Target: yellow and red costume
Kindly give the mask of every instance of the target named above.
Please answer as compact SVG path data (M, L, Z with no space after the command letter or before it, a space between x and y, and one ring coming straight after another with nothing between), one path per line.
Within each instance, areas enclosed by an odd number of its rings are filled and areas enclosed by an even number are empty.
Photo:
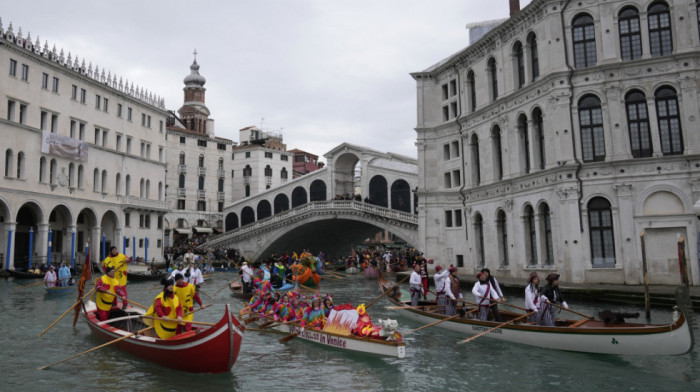
M166 339L176 335L178 326L177 317L182 317L182 308L178 296L173 293L164 292L162 292L156 297L146 313L147 316L151 316L165 318L173 319L173 321L153 320L153 325L159 338Z
M119 284L123 289L124 294L122 296L126 298L127 296L126 288L127 284L127 257L121 253L114 257L109 256L105 258L102 264L103 270L107 271L107 268L111 267L115 269L115 273L114 277L119 283Z
M123 287L119 284L118 280L107 275L104 275L95 282L97 291L96 296L97 316L100 321L104 321L108 319L112 306L117 304L117 300L116 295L125 296Z
M195 301L202 307L202 302L196 290L196 285L183 281L174 285L174 294L178 297L184 313L183 320L188 321L193 321L194 316L192 313L194 309L193 305ZM184 325L184 331L189 331L192 327L191 322ZM183 326L179 325L177 333L181 333Z

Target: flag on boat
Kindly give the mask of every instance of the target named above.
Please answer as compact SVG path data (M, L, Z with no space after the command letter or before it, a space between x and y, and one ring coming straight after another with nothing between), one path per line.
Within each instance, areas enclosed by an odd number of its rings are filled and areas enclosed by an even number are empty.
M92 269L90 261L90 254L88 249L79 284L78 285L78 297L77 302L75 306L75 315L73 324L74 328L77 322L82 304L81 298L82 298L85 286L87 281L91 280L92 276Z

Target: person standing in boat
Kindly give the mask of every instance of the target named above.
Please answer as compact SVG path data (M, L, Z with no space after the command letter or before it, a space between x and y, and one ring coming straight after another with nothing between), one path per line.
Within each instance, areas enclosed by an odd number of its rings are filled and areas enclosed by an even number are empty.
M540 307L540 297L539 280L538 276L536 272L531 272L528 280L528 284L525 290L525 306L528 313L534 312L538 312ZM537 314L534 314L528 317L528 322L535 322L539 319Z
M422 291L422 282L420 274L420 265L416 263L413 267L413 271L411 274L409 282L410 287L411 299L411 306L417 306L419 302Z
M421 281L423 288L423 299L427 301L427 295L429 287L429 276L427 268L428 263L432 264L432 260L430 260L422 259L420 266Z
M108 319L112 307L117 305L117 300L116 295L123 297L125 297L124 289L115 277L115 269L111 266L106 268L105 275L96 280L96 296L97 316L100 321L104 321ZM123 300L123 307L127 307L127 302Z
M445 293L448 298L446 302L445 315L449 316L453 316L457 314L456 307L458 300L464 299L460 291L460 282L457 276L457 268L452 266L448 270L449 274L445 282L445 287L446 291Z
M174 291L175 282L170 279L162 279L161 282L164 288L162 292L158 294L147 311L145 315L162 318L170 319L173 321L165 320L157 320L145 319L147 325L153 325L159 338L166 339L176 335L178 330L178 324L183 323L182 314L183 316L182 307L178 297Z
M44 281L47 288L51 288L56 286L57 276L56 278L56 274L54 271L54 267L50 265L44 277Z
M58 281L60 282L60 286L65 287L69 285L69 281L71 277L71 273L69 268L67 267L65 263L62 263L60 269L59 267L58 276Z
M498 302L500 298L491 285L486 274L481 272L476 275L478 280L474 285L472 292L474 294L476 301L479 306L478 319L482 321L487 321L490 312L491 302Z
M450 288L446 288L449 272L448 270L444 270L439 264L436 268L436 272L433 277L435 283L436 291L437 298L436 299L439 311L444 313L447 306L447 295L446 291Z
M178 298L184 313L183 320L188 321L193 321L194 316L192 313L194 310L193 306L195 301L202 310L208 306L203 305L194 285L185 281L183 274L176 274L176 283L174 287L174 292ZM192 324L188 323L183 326L181 325L177 325L178 333L185 331L190 331L192 327Z
M317 293L312 299L311 306L309 309L307 309L301 322L302 330L307 327L311 328L322 329L325 323L325 314L320 297Z
M127 292L126 288L127 284L127 264L131 262L132 258L127 258L124 254L120 254L116 246L110 247L110 252L109 256L104 259L103 264L103 268L106 270L107 267L111 267L115 269L115 278L123 289L123 297L127 299ZM122 308L126 308L125 303Z
M568 305L561 295L559 288L559 280L560 274L555 273L551 273L546 277L547 283L541 290L541 296L540 298L541 304L537 315L538 319L538 325L543 326L555 326L556 316L556 307L551 304L559 304L566 309L568 309Z
M243 284L243 294L250 293L252 288L252 283L254 271L249 267L247 262L243 262L242 266L240 271Z
M501 300L500 302L505 302L506 299L502 292L499 284L495 277L493 276L488 268L484 268L480 271L486 274L488 282L489 282L492 288L495 292L499 296ZM494 320L498 322L502 322L497 303L490 307L493 312L494 316Z

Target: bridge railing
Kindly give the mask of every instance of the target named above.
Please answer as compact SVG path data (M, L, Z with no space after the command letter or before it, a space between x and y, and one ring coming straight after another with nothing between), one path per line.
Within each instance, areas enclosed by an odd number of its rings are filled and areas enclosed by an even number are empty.
M417 215L384 207L351 200L333 200L329 201L321 201L311 202L287 211L279 213L267 218L261 219L249 224L222 234L202 245L205 246L212 246L226 240L227 237L242 235L252 231L257 230L262 226L281 222L296 216L305 214L310 211L319 210L328 210L332 211L347 210L356 210L383 217L384 218L392 219L411 224L418 225L418 219Z

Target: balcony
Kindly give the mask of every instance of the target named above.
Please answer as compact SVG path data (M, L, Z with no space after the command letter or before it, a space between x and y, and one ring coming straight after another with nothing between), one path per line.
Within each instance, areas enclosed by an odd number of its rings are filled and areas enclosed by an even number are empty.
M170 210L169 203L165 201L155 200L140 198L132 196L126 196L123 200L122 206L124 210L130 210L134 209L141 210L145 210L161 212L166 212Z
M198 195L198 199L205 199L206 197L206 191L204 190L198 190L197 195Z
M177 192L177 196L178 198L182 198L186 197L186 189L184 188L178 188Z
M223 169L218 169L217 172L217 177L220 178L224 178L225 176L225 170Z
M201 176L206 175L206 167L198 167L198 175L200 175Z
M224 201L225 199L225 192L220 192L222 191L218 192L217 193L217 200L220 201Z
M271 185L272 181L272 177L270 176L266 176L266 185L269 186Z
M181 174L185 174L187 171L187 165L180 164L179 166L178 164L178 173Z

